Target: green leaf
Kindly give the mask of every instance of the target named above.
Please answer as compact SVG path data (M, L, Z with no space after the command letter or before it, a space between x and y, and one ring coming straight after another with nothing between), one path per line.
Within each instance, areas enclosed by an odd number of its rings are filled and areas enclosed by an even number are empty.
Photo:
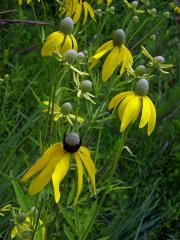
M63 223L64 232L68 240L74 240L74 238L73 234L69 231L68 227L64 224Z

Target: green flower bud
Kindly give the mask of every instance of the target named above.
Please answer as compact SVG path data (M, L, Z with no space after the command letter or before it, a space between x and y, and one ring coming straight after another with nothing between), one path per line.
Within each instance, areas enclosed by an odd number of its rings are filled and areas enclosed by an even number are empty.
M111 12L114 12L115 11L115 7L113 6L112 6L109 8Z
M139 23L139 17L137 16L133 16L132 20L137 23L138 21Z
M123 30L121 29L119 29L115 31L113 35L113 43L116 47L116 45L119 46L124 42L125 38L125 34Z
M165 60L163 56L156 56L155 59L158 63L164 63Z
M66 115L70 114L72 110L72 106L71 103L67 102L66 102L62 105L61 110L64 115Z
M21 212L17 215L16 220L18 223L23 223L25 220L27 216L26 214L27 213Z
M135 70L135 74L138 76L143 76L146 72L146 67L144 65L140 65L138 66L137 66Z
M133 1L131 4L131 5L133 8L137 8L138 4L138 1Z
M155 40L156 40L156 35L154 34L153 33L150 37L150 39Z
M72 64L76 62L77 58L77 52L73 49L71 49L69 50L64 53L65 59L68 63Z
M95 12L97 15L101 16L102 14L102 10L100 9L96 9Z
M171 14L167 11L163 13L164 16L168 18L170 15Z
M80 88L82 91L83 92L90 92L92 88L92 82L89 80L85 80L80 83Z
M157 12L156 8L151 8L153 9L148 10L149 14L152 14L150 15L155 16Z
M78 52L77 55L77 60L82 61L85 59L85 54L82 52Z
M74 29L74 25L73 20L69 17L65 17L61 22L61 31L65 34L71 34L72 33Z
M149 88L149 84L147 80L146 79L142 79L138 81L135 86L135 93L140 96L146 96L148 92Z

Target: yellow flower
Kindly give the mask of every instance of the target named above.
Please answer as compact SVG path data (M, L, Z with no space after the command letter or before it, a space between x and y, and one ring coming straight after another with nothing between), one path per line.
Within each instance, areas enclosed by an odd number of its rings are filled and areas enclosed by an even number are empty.
M146 95L148 91L148 86L149 88L148 81L145 79L141 79L136 83L135 92L133 91L122 92L114 97L109 104L109 110L113 108L116 108L119 104L118 110L118 114L121 121L120 132L122 132L126 129L129 124L135 122L138 117L141 112L141 117L139 125L139 128L143 128L148 123L148 127L147 131L148 135L150 135L154 129L156 121L156 111L155 107L150 98Z
M48 56L52 56L53 52L62 54L64 53L68 50L73 49L77 51L78 49L77 42L75 38L72 33L74 28L74 24L71 18L69 17L65 17L61 22L61 31L57 31L50 34L47 38L42 48L41 53L43 57Z
M82 189L83 183L83 166L85 167L89 175L94 192L96 191L95 182L95 173L96 171L95 166L91 158L89 150L80 144L82 141L77 133L71 132L65 137L63 142L61 142L54 144L45 151L45 152L39 159L27 172L22 178L22 182L25 182L36 173L41 172L32 182L28 190L29 194L33 195L41 191L48 183L52 179L54 191L55 202L58 203L61 195L60 190L60 185L62 181L68 172L70 166L71 158L75 159L77 168L77 191L75 199L73 204L76 204Z
M32 236L34 230L33 225L34 227L34 223L32 219L28 216L21 222L16 222L16 223L11 232L11 239L13 239L18 236L21 240L22 239L30 240ZM35 236L34 239L36 240L40 239L44 240L45 238L45 228L41 219L39 219L39 224L37 229L36 230ZM39 234L41 235L41 238L38 237L40 237Z
M72 110L72 106L69 102L65 102L62 106L61 109L57 104L53 104L53 110L52 107L52 103L50 104L49 101L43 101L43 105L44 104L49 107L49 103L50 105L50 106L49 113L54 115L54 121L57 121L62 118L66 118L68 122L72 125L74 124L72 123L71 119L76 120L78 121L76 122L83 123L84 119L78 116L76 117L75 115L71 114L70 114ZM42 111L44 112L48 112L48 108L44 110Z
M85 24L87 20L88 14L89 13L92 19L95 21L94 11L90 4L86 1L82 0L65 0L65 2L62 10L61 15L65 13L66 13L66 16L72 17L73 20L75 24L79 21L83 9L84 7L84 16L83 25Z
M148 51L142 46L141 45L143 55L145 56L150 60L149 65L155 67L155 68L160 70L162 73L166 74L170 73L168 72L163 70L165 69L173 67L173 65L171 64L164 64L165 59L163 58L165 57L160 56L152 57Z
M132 1L130 4L127 0L123 0L127 7L130 9L134 11L134 13L143 13L146 11L139 9L137 9L138 5L138 1Z
M124 30L120 29L114 32L113 39L107 42L98 48L94 56L90 57L89 62L91 64L91 68L95 66L99 61L101 57L110 51L110 52L106 58L102 69L102 80L104 81L108 80L118 66L121 64L120 76L133 65L133 58L130 51L129 51L123 43L125 37Z
M97 0L97 4L102 4L105 0ZM109 6L112 2L112 0L107 0L106 1Z
M23 4L23 0L18 0L18 4L21 6ZM26 0L27 4L30 4L32 0ZM38 0L39 3L41 0Z

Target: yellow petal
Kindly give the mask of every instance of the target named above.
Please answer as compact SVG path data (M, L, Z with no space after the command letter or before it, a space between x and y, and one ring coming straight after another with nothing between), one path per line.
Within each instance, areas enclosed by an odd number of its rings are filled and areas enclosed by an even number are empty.
M113 41L111 40L107 42L103 44L103 45L99 47L95 53L95 55L88 59L90 60L87 62L91 63L91 67L90 65L91 69L93 67L98 63L99 59L113 48Z
M93 186L94 192L96 191L95 182L95 173L96 171L95 166L89 154L87 154L87 148L85 151L84 148L81 148L81 146L78 152L78 154L86 169L90 178L92 186Z
M116 108L119 103L126 97L133 94L134 96L134 92L132 91L126 91L128 92L123 92L118 94L114 97L112 99L109 104L108 108L109 110L113 108Z
M14 226L11 232L11 239L15 238L17 236L18 232L16 225L15 228Z
M55 154L61 153L61 152L63 148L62 143L57 143L55 144L54 144L47 149L44 153L41 158L36 161L23 177L21 180L23 182L29 181L28 180L29 178L40 171L41 170L46 167L49 161L51 161L52 156Z
M82 5L78 3L77 2L75 9L75 13L73 17L73 21L75 25L76 24L80 18L82 10Z
M131 52L123 45L122 44L123 52L123 56L124 54L123 58L122 65L120 72L120 75L121 77L124 72L125 71L132 66L133 62L133 58Z
M70 154L68 153L66 153L59 161L56 166L54 171L52 175L52 179L53 185L54 190L55 202L58 203L60 199L60 190L59 192L61 182L64 178L66 175L69 168L70 160Z
M143 97L142 100L143 101L142 108L142 114L139 126L139 128L143 128L148 122L151 112L150 108L149 103L146 97Z
M72 49L72 40L70 36L68 35L66 35L65 40L59 48L59 52L62 54L71 49Z
M74 202L74 205L76 205L78 201L79 196L81 192L83 184L83 166L80 158L78 154L76 152L74 155L76 161L78 176L77 192Z
M118 110L118 114L121 121L122 121L122 118L127 105L129 102L130 101L134 98L135 95L133 91L132 94L127 96L120 104Z
M146 96L146 100L147 99L149 103L149 107L151 112L150 111L150 116L148 122L148 136L151 134L154 129L156 122L156 110L154 105L150 98Z
M104 64L103 63L102 74L102 80L104 81L108 80L108 79L113 73L118 64L119 50L119 48L118 47L114 47L106 58Z
M96 21L94 17L94 12L92 8L87 2L83 2L84 12L84 16L85 14L84 18L83 25L85 24L87 20L88 12L90 13L91 19L92 17L94 21Z
M129 124L134 120L137 115L137 113L139 110L140 100L138 96L133 96L131 100L130 99L126 106L122 117L122 121L120 129L120 132L124 131Z
M45 187L50 180L56 165L63 156L65 152L64 153L64 149L63 148L62 152L57 153L57 152L52 155L51 159L46 167L32 182L28 190L29 194L32 195L33 195L39 192L44 187Z
M22 0L18 0L18 3L21 7L22 3Z
M143 55L144 55L148 58L149 58L151 62L153 62L153 58L143 46L141 46L142 51Z
M77 51L78 51L78 47L77 42L74 36L73 35L72 33L70 36L72 40L72 46L73 44L72 49L73 49Z
M43 46L41 51L41 55L44 56L52 56L53 52L55 51L57 47L61 45L64 40L64 35L58 31L54 32L47 37L46 41Z
M54 121L58 121L59 119L63 117L63 114L58 114L54 116Z

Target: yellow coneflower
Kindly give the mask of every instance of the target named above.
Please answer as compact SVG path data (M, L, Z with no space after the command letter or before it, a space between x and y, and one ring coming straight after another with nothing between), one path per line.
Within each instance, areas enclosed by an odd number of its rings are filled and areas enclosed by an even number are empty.
M27 215L23 213L19 213L16 220L15 225L11 231L11 239L18 237L18 239L22 239L31 240L34 229L33 230L34 223L33 219L29 216L25 216ZM34 238L36 240L40 239L44 240L45 238L45 228L41 219L39 219L39 223L35 233ZM41 236L38 235L40 234Z
M42 56L52 56L52 55L54 52L62 54L68 50L73 49L78 50L77 42L75 38L72 33L74 28L74 24L72 19L69 17L65 17L61 22L61 24L60 31L57 31L52 33L47 37L46 41L43 46L41 52Z
M89 150L85 147L81 145L82 142L78 134L74 132L71 132L65 137L63 142L61 142L54 144L46 150L44 154L40 158L27 172L22 178L22 182L26 182L31 177L40 171L40 174L32 181L28 190L29 194L33 195L41 191L48 183L52 179L54 191L55 202L58 203L61 195L60 190L60 185L62 181L66 175L70 167L70 162L71 158L75 158L77 169L78 174L77 179L77 191L75 199L73 204L76 204L82 189L83 183L83 166L85 167L89 175L94 192L96 191L95 182L95 173L96 171L95 166L91 158Z
M83 25L85 24L87 20L88 14L89 13L91 17L94 21L96 21L95 18L94 11L90 4L86 1L82 0L65 0L63 8L61 12L61 15L65 13L66 15L67 16L72 17L73 20L75 24L79 21L79 20L81 16L83 8L84 10L84 16Z
M110 51L110 52L104 62L102 70L102 80L104 81L108 80L118 66L121 64L120 76L133 65L133 58L130 51L129 51L123 43L125 36L124 32L121 28L114 32L113 38L114 39L107 42L98 48L94 56L90 57L89 62L91 64L91 68L93 67L99 62L100 58Z
M164 71L164 69L172 68L174 66L171 64L165 64L164 61L165 61L164 57L160 56L152 57L148 51L142 46L141 45L143 55L147 57L150 60L149 65L155 67L157 69L159 69L162 73L167 74L170 72Z
M67 102L64 103L61 108L56 104L55 105L54 103L52 108L52 103L50 104L49 101L43 101L43 104L49 107L49 103L50 105L50 106L49 113L54 115L53 116L54 121L58 121L59 119L66 118L68 122L72 125L74 124L72 123L71 119L76 120L78 121L76 122L83 123L84 119L78 116L76 116L72 114L71 115L72 107L71 103ZM43 112L48 112L48 108L46 109L44 109Z
M119 117L121 121L120 132L122 132L126 129L129 124L134 122L138 117L141 111L141 118L139 125L139 128L143 128L148 123L148 127L147 131L148 135L150 135L154 129L156 121L156 111L155 107L150 98L146 95L148 91L149 85L147 80L146 79L142 79L137 82L135 87L135 91L131 91L123 92L117 95L113 98L109 104L109 110L113 108L116 108L119 104L118 113Z
M138 5L138 1L132 1L130 4L127 0L123 0L127 7L132 10L135 12L133 13L144 13L145 11L141 9L137 9Z

